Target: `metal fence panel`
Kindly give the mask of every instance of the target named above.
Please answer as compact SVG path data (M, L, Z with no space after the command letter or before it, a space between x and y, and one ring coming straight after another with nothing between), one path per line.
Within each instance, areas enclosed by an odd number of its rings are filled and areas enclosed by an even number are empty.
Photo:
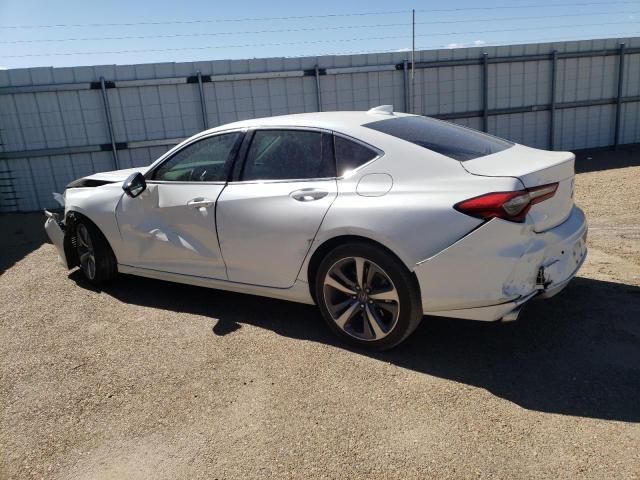
M515 142L538 148L547 148L548 144L549 111L538 111L540 112L518 113L489 117L489 131L494 134L501 137L508 138Z
M622 120L621 143L637 143L640 138L640 103L634 103L622 104Z
M566 150L570 150L582 148L591 148L606 145L611 145L613 141L615 109L615 105L604 105L600 106L582 107L577 108L561 110L557 112L557 122L559 131L558 142L558 149Z
M323 110L364 110L380 104L393 104L396 110L432 115L540 148L573 149L640 142L640 37L629 38L416 51L415 79L411 77L410 52L311 57L165 63L115 66L109 65L62 68L37 68L0 71L0 181L10 185L0 191L0 211L29 210L55 206L51 191L61 191L70 180L99 171L113 169L116 162L122 168L147 165L181 139L209 127L248 118ZM620 43L624 43L624 68L621 68Z

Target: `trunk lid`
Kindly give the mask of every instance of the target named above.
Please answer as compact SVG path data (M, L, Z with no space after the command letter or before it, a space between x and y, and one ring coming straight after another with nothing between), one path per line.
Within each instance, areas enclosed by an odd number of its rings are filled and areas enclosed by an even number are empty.
M558 187L553 197L532 206L528 214L534 223L534 231L539 232L544 231L559 225L568 218L574 205L573 197L574 183L574 169L575 155L570 152L556 152L540 150L516 144L515 146L498 153L461 162L462 166L470 173L474 175L494 177L514 177L519 179L526 188L534 187L558 182Z

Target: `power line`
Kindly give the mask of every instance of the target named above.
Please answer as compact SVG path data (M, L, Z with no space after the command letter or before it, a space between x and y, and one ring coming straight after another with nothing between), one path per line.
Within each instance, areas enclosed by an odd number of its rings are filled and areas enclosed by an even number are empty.
M43 57L41 56L65 56L84 55L107 54L142 53L173 51L200 50L231 48L244 48L268 46L285 46L307 44L330 43L376 40L383 40L405 38L412 38L409 34L399 36L390 36L361 38L343 39L334 39L307 41L269 43L257 43L238 45L223 45L195 47L162 48L154 49L139 49L106 51L78 52L51 53L14 55L3 55L4 58Z
M497 46L515 46L525 44L533 44L543 42L589 41L606 40L616 36L619 39L630 38L631 36L640 35L640 31L628 32L611 33L604 37L594 38L587 38L583 35L564 37L546 37L520 41L521 42L511 40L506 42L493 41L489 40L481 44L468 45L462 42L459 47L451 47L446 44L436 44L416 46L416 51L439 49L453 50L459 48L476 48L480 49ZM383 50L362 50L340 51L311 53L300 55L287 56L284 58L291 58L312 57L326 55L368 55L398 53L410 53L411 49L407 47Z
M637 5L638 1L623 1L621 2L586 2L564 3L537 4L519 5L498 6L486 7L470 7L446 9L427 9L415 10L419 12L453 12L458 11L497 10L502 9L506 10L511 9L541 8L548 7L559 7L582 6L607 5L621 5L626 4Z
M243 22L256 21L283 20L291 20L321 18L355 17L398 14L410 12L410 10L395 10L393 11L365 12L359 13L332 14L318 15L287 16L279 17L261 17L214 19L181 20L169 21L147 22L108 23L70 24L23 25L0 25L0 28L10 29L47 28L93 27L131 26L152 25L188 24L209 23Z
M519 43L512 41L488 41L480 45L467 45L463 43L460 47L451 48L446 45L428 45L417 47L422 50L425 50L437 48L446 48L450 49L463 48L483 48L495 46L508 46L524 44L531 44L543 42L555 42L578 41L583 41L606 40L613 37L626 38L631 36L640 35L640 31L633 32L627 32L611 33L604 37L596 38L587 38L583 35L564 37L545 37L522 41Z
M329 31L374 28L403 27L408 27L408 22L402 23L373 24L361 25L351 25L327 27L298 28L228 32L200 33L178 34L144 35L115 36L99 37L76 37L57 39L18 40L10 41L0 41L0 45L19 44L52 43L79 41L100 41L123 40L159 39L168 38L183 38L257 34L286 33L320 31ZM548 19L548 15L543 16L498 17L479 19L469 19L442 21L416 22L416 25L427 25L454 24L476 22L498 21ZM596 15L611 14L609 10L579 14L568 14L554 15L553 18L570 17L587 17ZM638 12L618 12L613 15L635 14Z
M473 31L451 32L440 33L420 34L416 35L416 37L444 36L451 35L474 34L496 33L513 32L533 30L545 30L559 28L566 28L566 25L558 25L554 26L537 27L527 28L517 28L507 29L487 30ZM598 22L600 23L580 24L573 24L572 27L604 26L607 25L635 25L640 23L638 22Z
M165 48L143 49L132 49L105 51L71 52L27 54L15 55L2 55L6 58L19 58L32 57L55 56L94 55L136 53L151 53L156 52L179 51L242 48L247 48L279 46L306 45L312 44L380 40L402 39L411 38L411 35L394 35L390 36L368 37L341 39L329 39L291 42L259 43L228 45L216 45L196 47L181 47ZM509 32L533 30L544 30L560 28L565 28L564 24L554 26L506 29L471 31L419 34L415 37L423 37L476 34ZM600 23L580 24L572 25L576 27L598 26L615 25L637 25L639 22L598 22Z
M4 42L0 42L0 44L37 43L46 42L86 41L115 40L144 39L176 38L239 35L275 33L285 33L315 31L342 30L369 28L376 28L402 26L407 26L407 23L394 23L390 24L359 25L345 26L325 27L303 28L253 31L229 32L203 33L183 34L172 34L144 36L125 36L103 37L70 38L58 39L28 40L21 40Z
M181 20L149 22L103 23L63 24L21 25L0 25L0 29L18 29L51 28L95 27L133 26L213 23L262 21L277 20L289 20L356 17L401 14L408 14L412 10L391 10L387 11L351 13L271 17L257 17ZM585 6L606 5L637 5L638 1L614 1L610 2L583 2L511 5L484 7L468 7L437 9L420 9L416 12L439 12L478 11L507 10L532 8Z
M637 14L639 13L630 11L626 12L617 12L613 13L610 11L599 11L597 12L561 14L554 14L551 18L550 15L522 17L498 17L478 19L451 20L445 21L419 22L416 24L425 25L448 24L494 21L526 20L559 18L570 17L581 17L597 15L620 15Z

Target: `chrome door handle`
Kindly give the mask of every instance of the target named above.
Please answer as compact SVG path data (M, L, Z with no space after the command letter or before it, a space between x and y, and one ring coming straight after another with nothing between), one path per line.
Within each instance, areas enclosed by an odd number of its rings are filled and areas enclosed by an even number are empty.
M194 199L187 202L188 207L189 206L195 208L209 207L213 206L215 202L211 200L205 199Z
M290 196L297 201L306 202L322 199L328 195L327 191L310 188L306 189L302 189L291 192Z

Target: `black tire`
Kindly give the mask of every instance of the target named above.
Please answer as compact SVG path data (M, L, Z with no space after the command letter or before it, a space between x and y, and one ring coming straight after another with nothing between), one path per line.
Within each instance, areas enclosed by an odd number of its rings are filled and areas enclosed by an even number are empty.
M352 345L378 351L390 349L401 343L418 327L423 316L419 289L413 277L406 267L393 255L381 248L367 243L351 242L335 248L327 254L318 267L315 277L315 297L324 319L335 334ZM377 338L373 328L372 318L366 304L371 304L372 308L380 304L379 300L374 301L365 296L364 303L359 303L361 298L338 290L329 285L325 286L325 280L329 271L336 272L335 268L340 268L340 273L345 268L355 270L356 258L364 259L364 268L367 272L372 269L377 271L382 270L382 275L375 274L391 289L397 294L392 302L385 300L386 305L398 304L399 313L388 315L387 330L377 330L384 335ZM353 317L341 328L333 316L341 317L340 311L333 308L347 303L346 311L355 308ZM361 324L362 333L359 332L356 323ZM364 338L366 331L374 337ZM341 277L341 284L345 284L346 277ZM384 322L378 322L377 327L385 326ZM349 261L353 261L353 267L348 266ZM354 282L350 288L358 288ZM381 318L376 313L375 318ZM362 275L367 278L368 273ZM359 304L354 307L353 302ZM384 312L381 308L377 312ZM356 273L355 278L360 277ZM371 292L375 292L372 287Z
M114 254L107 240L100 230L89 220L85 218L80 218L75 223L75 244L79 262L79 266L86 280L95 286L100 285L113 279L117 274L117 262ZM94 268L90 267L90 261L87 261L87 256L83 262L83 255L88 254L93 255L94 263ZM88 235L88 242L85 235Z

